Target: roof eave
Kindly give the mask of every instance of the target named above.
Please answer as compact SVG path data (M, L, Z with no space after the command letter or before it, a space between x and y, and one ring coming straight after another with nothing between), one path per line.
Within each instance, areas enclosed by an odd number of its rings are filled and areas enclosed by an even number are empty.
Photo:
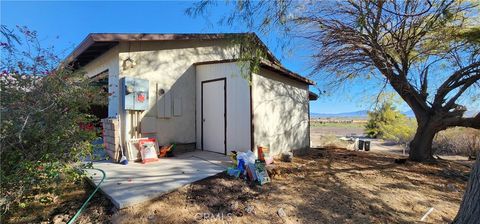
M255 39L267 53L268 60L262 60L261 65L263 67L283 74L287 77L300 81L309 85L315 85L315 82L306 78L283 67L278 59L269 50L261 40L255 33L233 33L211 34L200 34L196 33L192 34L150 34L140 33L136 34L114 33L91 33L84 39L64 61L67 64L74 65L75 62L79 60L80 56L91 48L99 47L98 45L108 45L103 50L108 49L123 41L154 41L177 40L207 40L220 39L233 38L237 35L252 35ZM78 62L77 66L81 66L82 62ZM102 54L98 54L98 56Z
M67 63L65 64L69 64L75 61L77 57L81 54L96 41L92 38L92 34L88 34L86 38L68 55L64 61Z
M320 96L315 93L311 91L309 91L309 96L308 96L310 101L316 101L319 97Z
M271 63L267 62L269 61L262 60L261 62L261 66L262 66L265 68L279 72L284 74L291 78L305 83L309 85L316 85L316 83L312 80L306 78L296 73L289 70L282 66Z

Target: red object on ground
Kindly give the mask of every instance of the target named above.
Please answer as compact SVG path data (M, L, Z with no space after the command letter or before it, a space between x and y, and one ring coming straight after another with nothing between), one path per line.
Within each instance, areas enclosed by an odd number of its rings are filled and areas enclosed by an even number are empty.
M156 146L156 139L154 138L150 138L146 139L143 139L139 140L139 145L142 159L142 163L153 162L158 161L157 151Z
M262 146L258 146L257 148L257 152L259 160L263 162L265 161L263 150L263 147Z
M159 153L159 157L167 157L168 150L169 152L173 146L173 144L171 144L169 145L164 146L160 149Z

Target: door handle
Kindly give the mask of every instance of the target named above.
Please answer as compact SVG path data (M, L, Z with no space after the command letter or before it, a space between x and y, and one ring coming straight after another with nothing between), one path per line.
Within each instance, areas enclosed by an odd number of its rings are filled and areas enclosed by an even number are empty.
M201 120L204 122L205 122L205 119Z

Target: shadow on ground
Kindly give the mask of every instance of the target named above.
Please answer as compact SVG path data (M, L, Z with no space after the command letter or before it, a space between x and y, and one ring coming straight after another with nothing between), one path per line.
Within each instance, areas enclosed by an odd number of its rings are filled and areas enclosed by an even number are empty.
M406 223L417 222L430 207L436 208L427 218L427 222L437 223L450 221L456 214L468 176L468 168L448 161L441 161L435 164L420 164L416 163L396 164L393 156L362 152L356 152L334 149L330 150L312 149L302 155L296 157L292 163L277 162L272 170L273 182L262 186L229 177L224 173L195 183L155 199L148 203L118 211L111 217L114 223L152 223L156 222L171 223L221 223L226 221L236 223L392 223Z

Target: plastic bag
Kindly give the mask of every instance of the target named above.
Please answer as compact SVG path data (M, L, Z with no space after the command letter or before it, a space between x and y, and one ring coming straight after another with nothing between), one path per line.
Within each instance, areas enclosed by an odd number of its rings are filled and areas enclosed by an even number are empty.
M240 155L240 159L243 159L245 162L245 164L254 164L256 159L256 158L255 154L251 151L249 151L241 153L238 155L237 156L238 159Z

